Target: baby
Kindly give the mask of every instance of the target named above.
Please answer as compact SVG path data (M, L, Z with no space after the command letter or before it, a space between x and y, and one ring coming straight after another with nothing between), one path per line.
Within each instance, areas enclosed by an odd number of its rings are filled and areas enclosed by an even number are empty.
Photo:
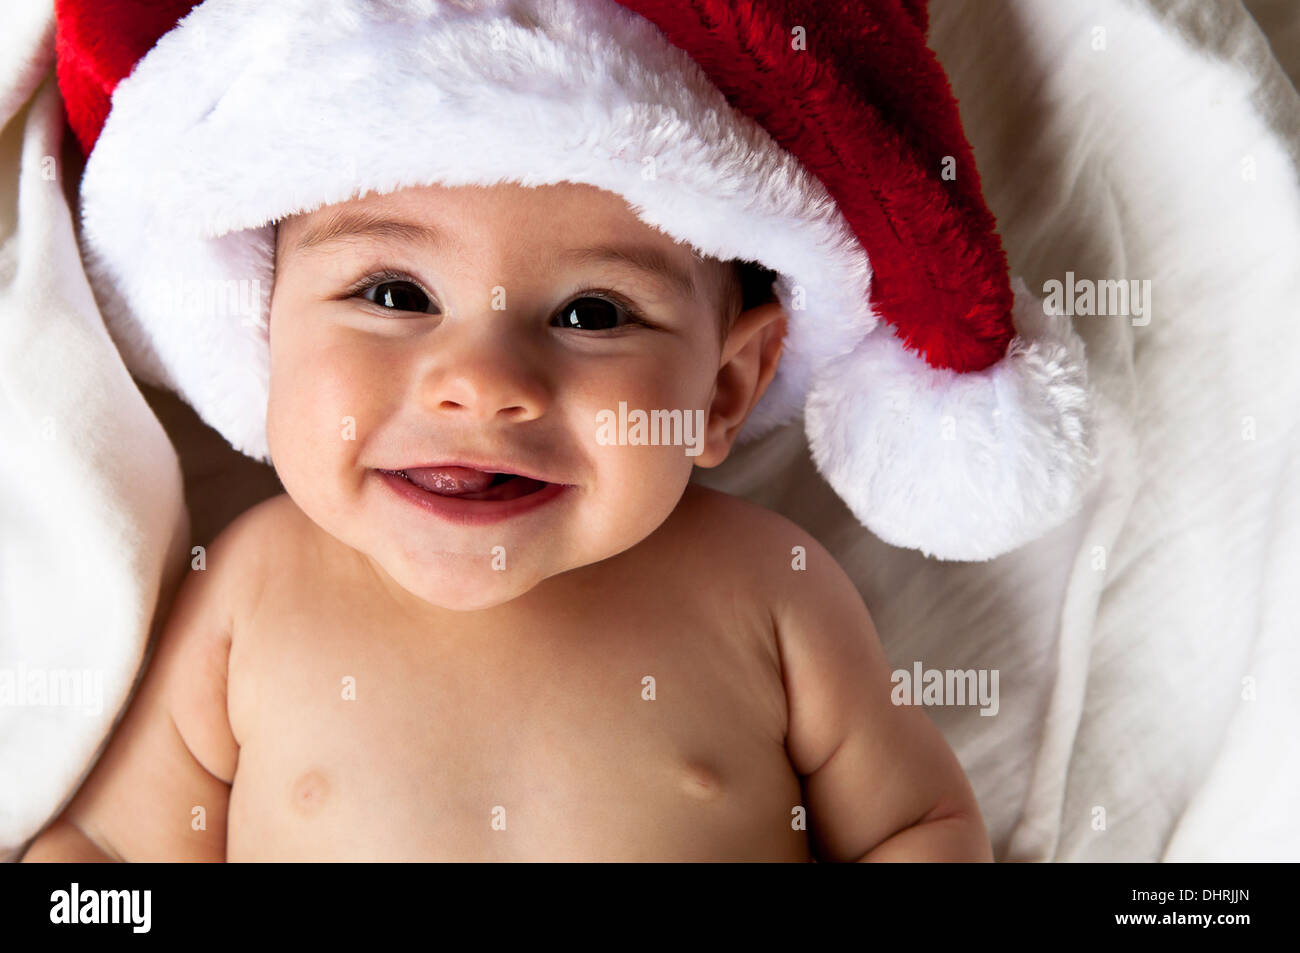
M755 295L735 263L704 259L640 221L621 196L587 185L538 186L426 187L365 196L283 220L277 228L267 431L274 465L286 492L243 513L208 548L205 567L186 577L139 690L101 759L66 810L31 846L24 860L777 861L992 860L990 845L970 784L923 709L892 704L890 670L859 592L823 546L784 517L689 482L693 468L720 465L777 369L787 316L772 296ZM600 424L621 407L703 420L696 444L610 440Z

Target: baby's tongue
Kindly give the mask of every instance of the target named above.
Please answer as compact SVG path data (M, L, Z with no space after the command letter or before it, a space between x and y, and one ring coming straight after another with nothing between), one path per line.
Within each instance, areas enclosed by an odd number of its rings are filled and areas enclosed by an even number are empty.
M404 471L409 479L426 490L445 495L458 495L476 493L486 490L492 482L494 474L474 469L461 467L409 468Z

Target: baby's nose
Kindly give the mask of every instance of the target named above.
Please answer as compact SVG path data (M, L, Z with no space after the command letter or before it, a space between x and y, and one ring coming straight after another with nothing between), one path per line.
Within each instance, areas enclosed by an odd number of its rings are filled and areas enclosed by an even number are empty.
M436 343L428 363L422 370L421 401L432 412L485 421L501 418L521 422L539 417L549 401L548 387L535 360L517 342L513 344L502 335L481 327L474 330L457 329Z

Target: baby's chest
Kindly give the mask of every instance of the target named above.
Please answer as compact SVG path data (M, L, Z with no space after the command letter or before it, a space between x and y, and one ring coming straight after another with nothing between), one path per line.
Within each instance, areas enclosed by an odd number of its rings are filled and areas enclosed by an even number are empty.
M575 618L526 631L399 632L336 617L307 628L263 634L232 675L231 692L241 711L241 753L231 798L229 848L230 856L407 859L804 859L807 850L799 823L800 788L784 750L785 702L778 669L758 633L744 633L748 620L631 613Z

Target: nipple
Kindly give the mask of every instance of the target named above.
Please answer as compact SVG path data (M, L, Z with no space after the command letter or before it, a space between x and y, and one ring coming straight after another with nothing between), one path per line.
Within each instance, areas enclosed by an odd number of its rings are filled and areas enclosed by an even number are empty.
M304 815L313 815L319 811L328 792L329 786L325 777L320 771L312 770L301 776L294 784L291 793L291 802L295 811Z

